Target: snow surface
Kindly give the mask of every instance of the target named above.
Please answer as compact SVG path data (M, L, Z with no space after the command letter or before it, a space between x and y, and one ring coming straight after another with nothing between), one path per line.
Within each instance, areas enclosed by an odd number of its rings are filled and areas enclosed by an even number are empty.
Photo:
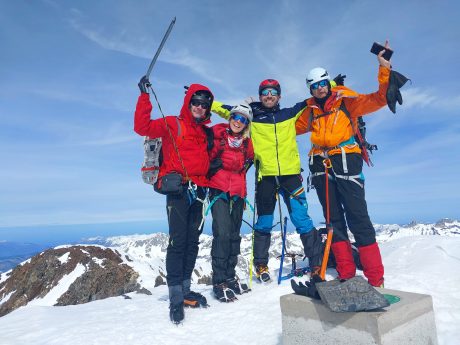
M67 252L60 257L57 259L60 261L61 265L67 263L70 257L70 253L68 252Z
M211 295L211 287L203 285L193 285L194 290L202 292L207 298L212 307L205 309L187 309L185 322L177 327L169 321L168 311L167 290L166 286L161 286L152 290L153 295L129 294L131 298L117 297L74 306L59 307L28 305L0 318L0 344L5 345L34 344L111 344L115 345L122 344L234 344L281 344L281 315L279 301L281 295L292 293L289 282L285 281L279 286L273 283L267 285L253 284L253 291L240 297L238 301L228 304L219 303ZM460 249L460 237L424 236L399 238L382 244L381 249L385 267L385 283L388 288L432 295L433 299L439 341L439 345L453 345L459 343L460 335ZM328 279L333 279L336 270L328 270Z
M14 291L12 291L6 295L4 297L0 298L0 305L7 302L10 298L16 291L15 289Z
M104 261L106 260L105 258L103 259L98 258L94 257L92 258L93 262L94 262L99 265L99 266L104 267Z
M6 281L9 277L10 273L11 275L12 270L12 269L6 272L0 273L0 284L4 281Z

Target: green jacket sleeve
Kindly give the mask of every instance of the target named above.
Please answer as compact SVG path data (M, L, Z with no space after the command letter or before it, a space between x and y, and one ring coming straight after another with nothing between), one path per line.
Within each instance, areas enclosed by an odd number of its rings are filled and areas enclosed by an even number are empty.
M230 114L231 106L223 104L224 103L219 102L214 100L212 104L211 111L214 113L227 120L230 118Z

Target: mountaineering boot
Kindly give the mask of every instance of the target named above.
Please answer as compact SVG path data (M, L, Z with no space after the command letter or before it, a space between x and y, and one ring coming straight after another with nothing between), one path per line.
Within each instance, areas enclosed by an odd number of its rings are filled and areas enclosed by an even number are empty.
M251 291L248 286L247 284L243 283L240 282L238 278L234 277L234 278L227 279L227 285L234 293L239 294L247 293L247 292Z
M261 265L257 265L256 270L256 277L260 282L265 283L269 283L271 280L270 273L269 275L269 270L267 265L259 264Z
M184 303L182 302L176 304L170 303L169 310L170 308L170 320L175 324L179 324L183 321L184 317Z
M300 234L300 238L303 246L305 257L313 257L322 254L324 246L322 239L321 233L316 228L312 228L309 232Z
M191 291L188 292L188 293L184 295L184 305L187 307L196 308L200 307L204 307L205 308L209 306L207 302L207 299L201 294L197 292Z
M182 290L184 295L188 294L190 292L191 284L191 279L185 279L187 280L183 280L182 285Z
M351 278L355 276L356 272L356 267L354 259L351 245L349 241L338 241L340 242L335 242L331 244L331 248L335 258L336 264L336 268L338 275L339 280L346 280Z
M222 283L213 285L213 291L216 298L221 302L232 302L236 300L237 300L235 293L232 289L229 288L226 282Z
M269 259L269 249L271 241L271 232L264 232L256 230L254 233L254 239L253 237L254 245L253 247L254 257L253 261L256 268L260 265L267 266Z
M184 303L185 307L197 308L198 307L208 307L207 301L205 297L201 294L193 291L191 291L191 279L187 279L182 282L182 286L184 298Z
M384 268L382 262L380 251L377 243L376 242L370 245L358 247L361 263L363 267L363 272L368 280L369 284L375 287L382 287L384 282Z

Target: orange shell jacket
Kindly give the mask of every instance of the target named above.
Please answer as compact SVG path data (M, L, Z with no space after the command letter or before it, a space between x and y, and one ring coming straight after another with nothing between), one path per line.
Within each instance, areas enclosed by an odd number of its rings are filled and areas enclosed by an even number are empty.
M338 86L331 89L332 93L329 97L324 106L324 113L316 103L313 97L306 100L307 106L296 122L296 131L297 135L311 131L311 141L313 146L309 153L309 156L323 153L325 151L330 155L341 153L339 144L346 142L354 136L357 124L357 118L364 115L374 112L386 105L386 93L389 81L390 69L380 66L378 75L379 87L378 91L370 94L360 94L344 86ZM352 143L343 147L346 153L360 153L361 151L359 147L356 143ZM353 126L345 113L340 107L343 101L351 117ZM330 112L328 115L317 117L319 115ZM313 120L310 125L310 119L313 112Z

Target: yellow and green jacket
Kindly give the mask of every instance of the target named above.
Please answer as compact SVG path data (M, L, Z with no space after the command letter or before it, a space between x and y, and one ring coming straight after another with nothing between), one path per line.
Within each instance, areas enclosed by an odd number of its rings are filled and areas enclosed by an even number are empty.
M301 168L300 157L296 140L296 122L306 106L306 102L302 101L289 108L280 109L279 105L272 108L265 108L261 102L254 102L250 104L253 112L253 120L251 124L251 137L254 148L255 160L259 165L259 178L263 176L280 176L300 174ZM211 111L226 119L230 118L230 111L232 107L217 101L213 101Z

